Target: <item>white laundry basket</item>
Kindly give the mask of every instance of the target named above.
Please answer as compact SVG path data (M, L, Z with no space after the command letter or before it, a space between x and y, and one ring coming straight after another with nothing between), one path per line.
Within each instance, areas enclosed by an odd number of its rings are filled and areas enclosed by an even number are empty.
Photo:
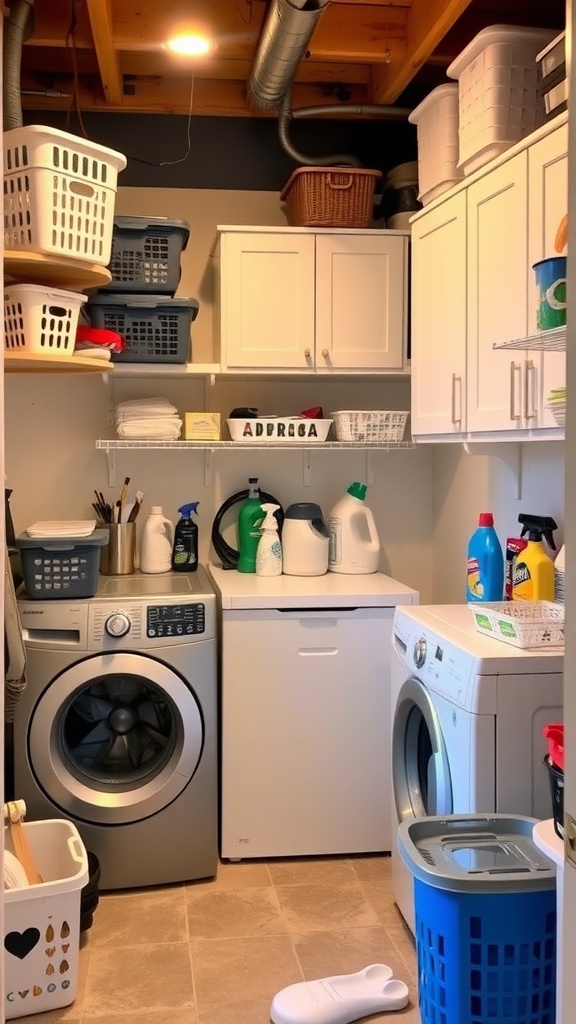
M44 881L40 884L4 891L4 963L5 981L4 1012L7 1020L67 1006L74 1001L77 988L79 952L81 892L89 877L87 853L76 827L69 821L56 819L22 823L36 867ZM9 830L4 829L5 848L14 853Z
M448 83L435 88L409 115L408 121L417 126L419 198L424 206L465 177L458 166L458 83Z
M81 294L34 284L12 284L4 288L4 346L6 351L12 353L20 352L28 355L43 354L59 357L71 356L74 351L79 312L87 297Z
M104 266L110 262L114 209L118 174L127 164L122 154L73 135L47 126L27 126L4 132L4 251L36 252L57 255Z

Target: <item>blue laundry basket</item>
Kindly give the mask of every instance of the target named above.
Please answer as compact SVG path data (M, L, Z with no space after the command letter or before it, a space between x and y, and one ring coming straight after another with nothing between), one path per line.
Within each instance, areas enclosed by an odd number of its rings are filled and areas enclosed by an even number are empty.
M556 913L555 868L532 842L533 819L496 814L488 816L472 815L424 818L401 824L398 835L399 854L414 875L414 884L419 1000L422 1024L555 1024L556 948Z

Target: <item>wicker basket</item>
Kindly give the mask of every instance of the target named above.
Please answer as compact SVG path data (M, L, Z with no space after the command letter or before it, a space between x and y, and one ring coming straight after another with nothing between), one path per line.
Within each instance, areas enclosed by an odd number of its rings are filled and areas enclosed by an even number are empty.
M337 441L384 442L400 442L403 438L408 412L404 411L332 411L329 415L333 418Z
M279 198L285 203L288 222L292 226L356 228L370 228L373 218L373 199L376 183L382 173L376 170L349 168L303 167L294 171Z

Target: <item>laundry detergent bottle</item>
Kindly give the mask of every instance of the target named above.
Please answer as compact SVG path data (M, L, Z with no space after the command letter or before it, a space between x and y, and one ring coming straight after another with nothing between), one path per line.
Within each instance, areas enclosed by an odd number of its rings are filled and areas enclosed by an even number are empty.
M237 528L239 553L237 566L238 572L251 573L256 573L256 555L261 535L260 528L264 516L262 502L258 485L258 478L249 478L249 492L248 496L241 506L239 511Z
M328 569L333 572L345 574L369 574L377 571L380 557L380 543L376 526L372 512L365 504L367 487L364 483L355 482L348 488L347 492L330 511L329 526L330 536Z
M528 542L525 549L518 555L514 567L512 600L538 600L555 601L555 574L554 563L545 550L543 541L545 538L550 548L556 550L552 531L558 528L552 517L521 514L517 518L522 524L521 537L528 533Z
M279 508L278 504L264 503L261 507L266 516L260 528L261 534L256 553L256 575L261 576L272 577L282 575L282 548L278 530L278 524L274 514Z
M174 571L194 572L198 569L198 528L191 515L198 515L197 511L199 502L193 502L182 506L178 510L181 517L175 528L172 555L171 566Z
M504 593L504 555L494 525L494 520L492 512L484 512L479 515L478 526L470 539L468 546L466 601L471 602L489 601L493 602L502 601Z
M171 571L172 552L174 541L174 527L172 522L164 516L162 506L152 506L144 526L143 531L140 552L140 568L142 572L151 574Z

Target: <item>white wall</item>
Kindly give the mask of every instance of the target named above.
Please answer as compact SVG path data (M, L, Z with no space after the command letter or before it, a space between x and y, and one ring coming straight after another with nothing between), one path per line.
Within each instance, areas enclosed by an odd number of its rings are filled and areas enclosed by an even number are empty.
M293 414L320 403L326 411L345 408L409 408L409 382L336 382L312 378L302 381L218 380L213 388L196 379L111 377L107 386L100 375L11 375L6 378L6 480L14 492L10 503L17 533L36 520L91 517L94 487L115 500L125 475L131 476L131 488L144 490L146 498L140 522L150 504L162 504L165 512L174 521L181 503L200 500L200 558L205 562L210 555L210 533L213 516L226 497L247 485L247 476L258 475L264 489L276 495L284 506L295 500L318 501L326 514L353 480L365 480L372 469L375 478L367 499L374 513L382 542L381 569L420 591L423 602L432 599L432 450L426 446L415 450L372 453L369 466L364 453L333 450L313 451L311 485L303 485L303 455L292 451L268 453L225 450L215 455L212 487L205 487L203 453L185 451L117 452L117 488L109 489L106 455L94 448L97 437L115 437L111 414L115 402L128 398L164 395L176 405L180 413L208 408L226 414L236 405L254 405L263 413ZM178 293L199 298L201 310L192 330L193 359L200 362L212 361L212 291L209 256L217 223L286 224L276 193L143 189L120 189L116 211L129 214L163 215L188 220L192 227L189 245L182 259L182 277ZM226 536L234 544L232 513Z
M530 442L521 446L520 474L501 458L491 454L468 454L457 444L436 445L434 453L433 484L433 600L438 603L462 602L465 598L466 560L468 540L476 527L479 511L490 511L494 513L496 529L504 551L507 537L520 537L519 513L551 515L560 527L555 535L558 550L564 540L564 444L560 442ZM491 450L514 462L518 454L518 446L514 444L491 445Z

